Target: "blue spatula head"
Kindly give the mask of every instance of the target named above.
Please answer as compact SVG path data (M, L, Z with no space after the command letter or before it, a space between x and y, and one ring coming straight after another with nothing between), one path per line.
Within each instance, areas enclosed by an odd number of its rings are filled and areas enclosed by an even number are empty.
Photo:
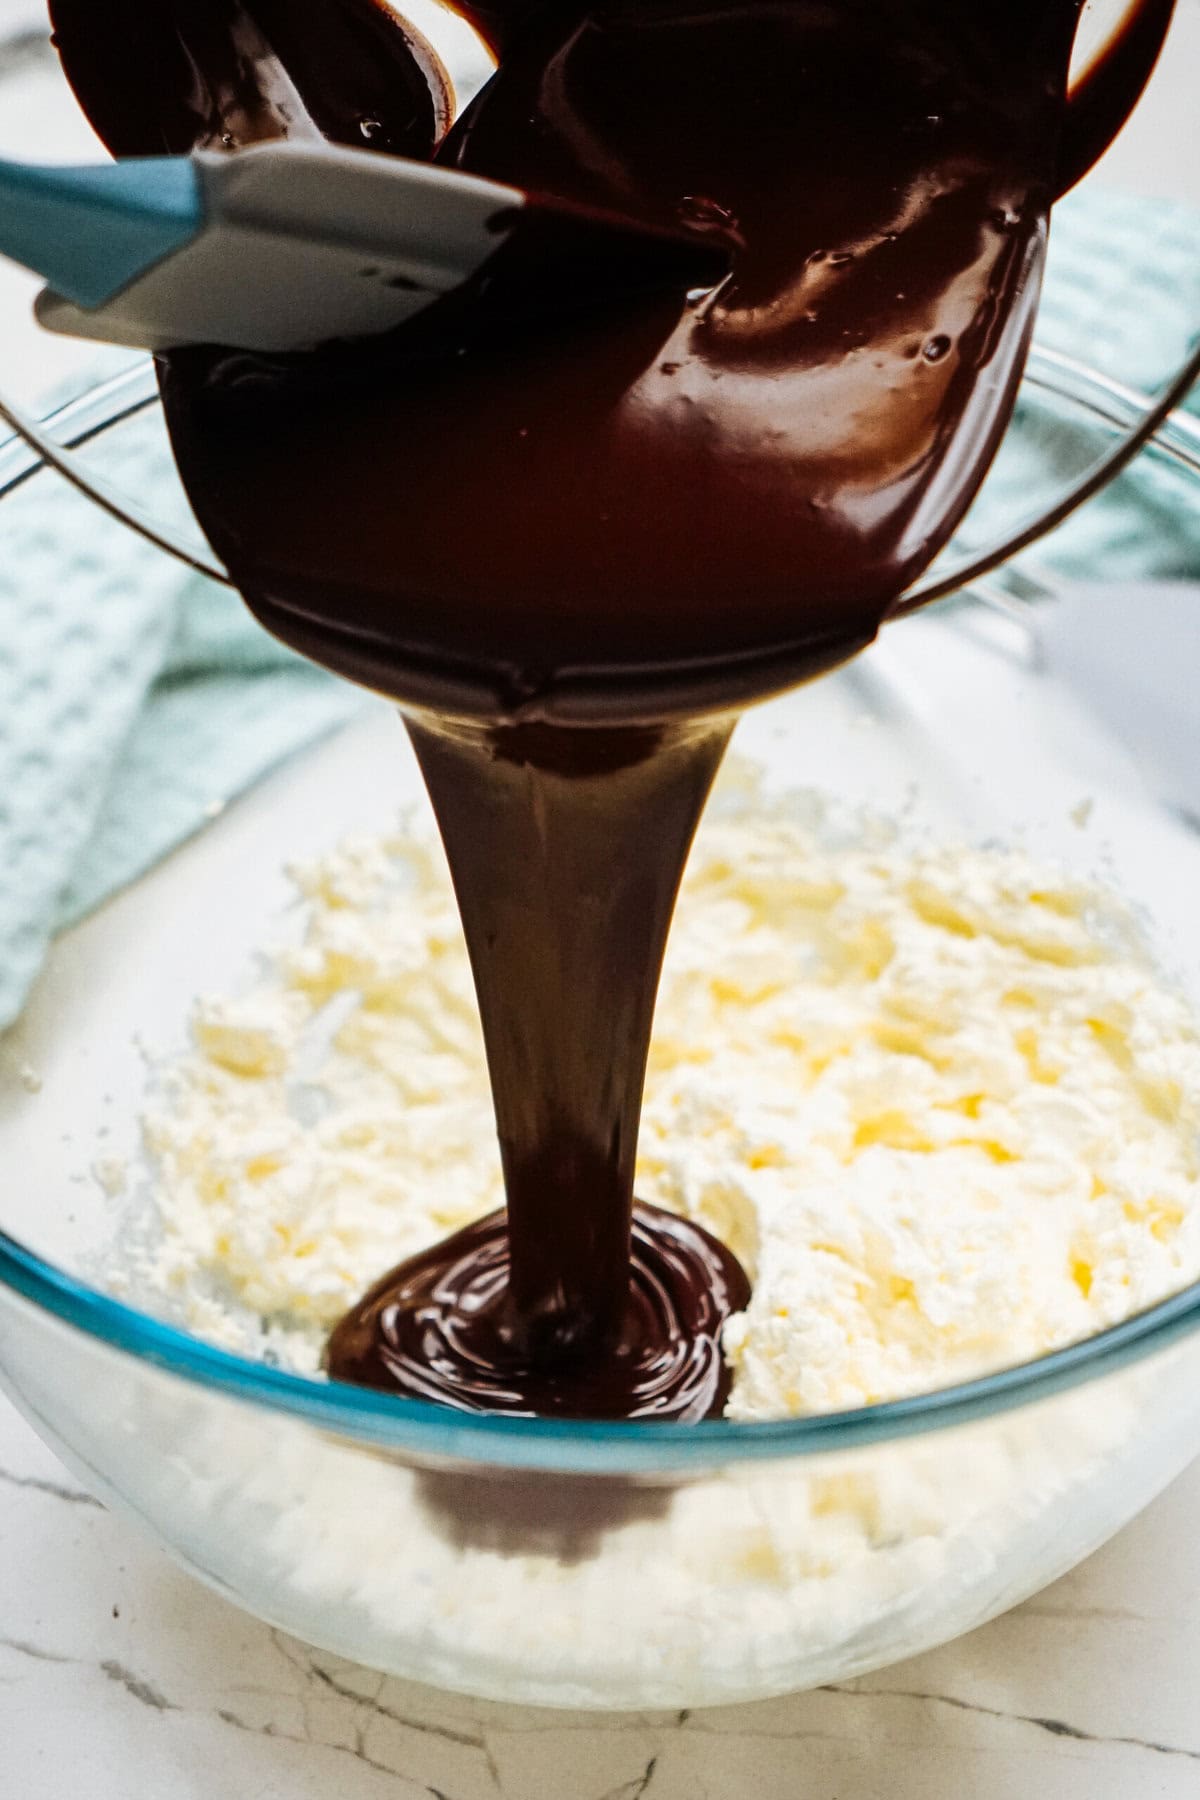
M82 307L99 307L146 270L192 240L203 229L205 208L199 169L187 158L151 158L90 167L45 167L0 160L0 252L43 275L60 294Z

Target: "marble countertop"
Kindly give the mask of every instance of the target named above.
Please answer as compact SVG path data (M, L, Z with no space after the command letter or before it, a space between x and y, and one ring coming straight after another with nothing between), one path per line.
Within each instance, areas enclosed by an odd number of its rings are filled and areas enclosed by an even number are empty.
M0 1401L0 1792L19 1800L364 1800L747 1800L1065 1800L1194 1800L1200 1792L1200 1550L1200 1463L1106 1548L1038 1598L952 1645L870 1677L786 1699L713 1711L604 1715L533 1711L462 1700L365 1671L257 1623L186 1576L130 1526L82 1491L8 1406Z
M521 1710L464 1701L372 1674L262 1626L184 1575L132 1527L81 1490L2 1398L0 1402L0 1794L23 1800L347 1800L871 1800L1195 1800L1200 1793L1200 1532L1200 1463L1098 1555L1035 1600L952 1645L869 1678L778 1701L711 1712L598 1716ZM1200 55L1200 0L1182 0L1173 47L1146 108L1106 163L1108 180L1146 192L1200 193L1193 73ZM42 59L27 71L0 108L0 152L90 154L89 143ZM0 269L5 388L22 399L73 372L79 350L36 337L26 315L33 281ZM0 0L0 35L41 19L33 0Z

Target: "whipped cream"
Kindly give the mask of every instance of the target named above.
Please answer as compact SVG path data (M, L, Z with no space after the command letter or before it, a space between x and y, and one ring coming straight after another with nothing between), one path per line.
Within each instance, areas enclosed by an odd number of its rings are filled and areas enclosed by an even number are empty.
M1200 1276L1200 1040L1190 1011L1153 967L1132 914L1110 894L1013 850L906 843L878 820L836 831L811 793L766 800L750 766L733 763L700 830L680 899L661 987L641 1131L638 1194L696 1219L726 1238L755 1281L751 1307L725 1330L734 1379L729 1416L756 1420L859 1405L945 1385L1087 1335ZM187 1050L160 1067L143 1131L153 1171L154 1229L131 1258L121 1286L220 1344L315 1372L325 1333L368 1284L395 1263L502 1203L502 1184L470 973L441 849L429 829L408 821L392 837L353 841L292 873L301 903L291 938L269 949L243 991L197 1002Z

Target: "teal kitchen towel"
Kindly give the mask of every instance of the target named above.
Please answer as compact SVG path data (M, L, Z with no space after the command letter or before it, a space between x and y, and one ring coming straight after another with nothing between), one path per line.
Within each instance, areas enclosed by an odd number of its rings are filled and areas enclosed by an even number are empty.
M286 651L258 626L235 593L182 569L53 477L42 474L0 502L0 1028L16 1018L52 937L158 861L281 759L351 717L366 698ZM153 509L155 493L171 496L160 424L148 417L123 427L103 448L105 475Z
M1036 344L1082 363L1129 388L1151 395L1159 390L1200 340L1200 211L1182 202L1149 202L1139 196L1090 189L1086 183L1054 210L1048 272L1038 318ZM1200 486L1194 476L1143 456L1127 474L1026 555L1031 567L1095 579L1200 577ZM1077 429L1084 416L1026 386L1016 420L951 552L993 543L1061 493L1115 435ZM1200 414L1200 387L1188 402Z
M142 873L281 759L346 721L367 702L359 692L292 657L261 630L232 593L180 569L52 477L40 474L0 504L0 1029L16 1018L54 935ZM1200 214L1186 207L1083 188L1058 209L1038 340L1139 387L1154 388L1200 334ZM1183 476L1146 461L1033 554L1041 567L1100 576L1200 576L1200 504ZM990 539L1075 472L1075 440L1032 395L1019 417L963 533L971 543ZM105 473L146 505L169 504L173 486L157 418L126 425L103 448Z

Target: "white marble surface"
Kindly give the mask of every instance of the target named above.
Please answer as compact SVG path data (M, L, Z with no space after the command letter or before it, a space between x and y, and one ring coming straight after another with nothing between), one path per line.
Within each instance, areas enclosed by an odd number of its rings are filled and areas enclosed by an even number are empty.
M914 1800L1194 1800L1200 1793L1200 1464L1092 1561L1034 1601L945 1649L841 1688L725 1711L602 1717L522 1711L460 1701L368 1673L268 1630L194 1583L128 1525L83 1493L2 1399L0 1403L0 1796L36 1800L408 1800ZM1141 191L1200 194L1193 84L1200 51L1200 0L1182 0L1172 51L1145 112L1107 161L1107 179ZM88 155L87 134L73 124L44 68L7 90L0 116L0 149ZM29 281L0 271L3 384L23 398L74 367L76 351L36 339L27 320ZM37 16L33 0L0 0L0 31Z
M463 1701L364 1671L262 1626L201 1587L83 1492L7 1406L0 1431L0 1794L26 1800L379 1800L972 1800L1194 1800L1200 1792L1200 1532L1200 1463L1103 1552L1037 1599L954 1644L861 1681L777 1701L710 1712L600 1716L520 1710Z

